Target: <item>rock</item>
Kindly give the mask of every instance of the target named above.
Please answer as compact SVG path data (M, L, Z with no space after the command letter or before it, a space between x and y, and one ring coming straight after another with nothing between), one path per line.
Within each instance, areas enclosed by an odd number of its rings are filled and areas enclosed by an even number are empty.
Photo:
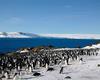
M5 78L4 74L1 78Z
M35 76L40 76L41 74L37 72L36 72L32 75Z
M99 67L100 67L100 64L96 65Z
M72 77L69 76L65 77L65 79L72 79L70 78Z
M54 68L48 68L47 71L54 71Z

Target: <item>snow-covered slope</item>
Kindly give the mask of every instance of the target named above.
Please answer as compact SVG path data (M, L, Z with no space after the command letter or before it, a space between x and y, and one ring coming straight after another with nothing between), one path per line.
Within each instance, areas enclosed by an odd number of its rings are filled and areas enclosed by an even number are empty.
M41 34L41 36L50 37L54 37L65 38L69 38L82 39L100 39L100 34Z
M95 48L100 48L100 43L95 45L83 47L86 49Z
M98 64L100 65L100 52L98 52L99 54L98 56L81 56L80 58L82 57L83 58L83 62L78 61L80 60L74 61L70 61L70 64L72 65L64 65L63 63L59 65L52 66L54 69L54 71L47 71L47 69L45 68L40 68L36 70L33 70L42 74L41 76L33 76L33 72L32 74L30 73L31 74L27 73L30 71L23 71L24 74L22 74L16 78L19 78L19 80L100 80L100 67L99 68ZM63 69L63 73L61 74L59 73L62 66L64 67ZM65 78L69 76L71 78Z
M27 38L40 37L38 35L30 33L17 32L0 32L0 38Z

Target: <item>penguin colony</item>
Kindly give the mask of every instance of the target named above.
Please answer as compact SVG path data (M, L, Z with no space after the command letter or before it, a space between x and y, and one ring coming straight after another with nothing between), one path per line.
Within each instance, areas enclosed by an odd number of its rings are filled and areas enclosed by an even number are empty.
M51 68L50 67L50 66L57 65L58 65L62 62L64 62L65 65L69 65L69 63L70 65L69 60L74 60L72 61L79 60L79 57L83 55L89 55L87 56L96 55L97 57L98 53L98 50L100 49L61 49L63 50L59 49L58 50L56 49L49 49L47 50L43 49L37 52L32 52L32 50L29 50L29 52L20 54L19 52L16 56L7 56L9 55L4 56L0 56L0 80L3 80L3 78L6 78L6 80L12 79L10 80L16 80L16 77L19 75L21 75L21 71L24 69L26 71L28 71L28 73L34 73L33 75L33 76L37 76L41 74L36 72L35 74L34 71L34 70L38 68L44 67L48 70L46 71L52 71L55 69ZM62 66L60 71L59 69L59 71L60 75L63 71L63 68ZM84 59L80 58L81 61L84 61L82 60Z

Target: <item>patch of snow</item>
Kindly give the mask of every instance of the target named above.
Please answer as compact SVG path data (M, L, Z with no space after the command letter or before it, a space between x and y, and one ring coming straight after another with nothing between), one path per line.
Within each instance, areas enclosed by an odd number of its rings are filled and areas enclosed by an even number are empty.
M23 50L18 52L22 53L26 53L30 52L26 49Z
M97 44L95 45L83 47L86 49L96 48L100 48L100 44Z

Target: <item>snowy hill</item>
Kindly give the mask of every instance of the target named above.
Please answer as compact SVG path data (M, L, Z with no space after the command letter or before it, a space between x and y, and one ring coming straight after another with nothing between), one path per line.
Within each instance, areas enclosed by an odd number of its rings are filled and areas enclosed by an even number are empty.
M100 48L100 43L95 45L83 47L86 49L96 48Z
M18 32L0 32L0 38L27 38L40 37L38 35L30 33Z
M100 39L100 34L41 34L42 36L49 37L55 37L62 38L66 38L79 39Z
M0 38L29 38L40 37L53 38L65 38L78 39L100 39L100 34L39 34L39 35L31 33L17 32L0 32Z

